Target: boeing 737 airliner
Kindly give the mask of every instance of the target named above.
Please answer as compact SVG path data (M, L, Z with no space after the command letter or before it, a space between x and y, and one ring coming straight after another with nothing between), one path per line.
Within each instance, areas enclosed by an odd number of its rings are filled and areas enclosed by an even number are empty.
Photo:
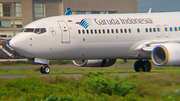
M107 67L113 65L117 59L137 59L134 65L134 70L137 72L141 70L145 72L150 72L151 68L152 68L151 63L147 60L151 59L153 63L159 66L165 65L169 65L176 66L180 65L180 12L171 12L167 13L146 13L124 14L103 14L81 15L68 15L49 17L34 21L24 27L23 27L22 31L10 40L9 45L22 55L28 57L29 61L33 61L35 63L39 63L44 65L40 68L41 73L48 74L50 71L49 65L49 60L73 60L73 62L76 66L91 67Z

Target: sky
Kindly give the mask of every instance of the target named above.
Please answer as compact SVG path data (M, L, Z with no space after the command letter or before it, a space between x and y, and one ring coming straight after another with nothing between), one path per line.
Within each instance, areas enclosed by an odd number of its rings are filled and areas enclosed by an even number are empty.
M138 12L141 13L148 12L149 8L152 8L152 12L163 12L176 11L180 11L180 0L137 0L139 1L138 4Z

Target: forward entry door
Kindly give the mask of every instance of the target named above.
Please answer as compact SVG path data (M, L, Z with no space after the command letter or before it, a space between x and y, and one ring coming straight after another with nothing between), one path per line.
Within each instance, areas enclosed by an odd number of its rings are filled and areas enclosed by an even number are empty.
M70 33L67 23L64 21L58 21L59 27L60 25L61 35L61 42L64 43L70 43Z

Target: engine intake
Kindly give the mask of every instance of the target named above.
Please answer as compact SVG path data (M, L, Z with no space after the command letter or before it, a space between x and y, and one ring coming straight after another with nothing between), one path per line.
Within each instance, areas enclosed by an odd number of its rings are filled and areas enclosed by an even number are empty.
M116 61L116 59L100 59L98 60L73 60L73 62L76 66L81 67L108 67L113 65Z
M153 63L159 66L166 65L179 66L180 64L180 44L176 43L165 43L167 44L163 44L154 48L151 55L151 60L152 58Z

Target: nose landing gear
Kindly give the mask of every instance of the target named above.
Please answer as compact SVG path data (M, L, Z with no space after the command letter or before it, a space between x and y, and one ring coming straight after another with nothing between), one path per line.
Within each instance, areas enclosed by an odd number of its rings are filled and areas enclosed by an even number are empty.
M40 68L40 72L43 74L49 74L50 72L50 67L47 65L45 65Z
M134 70L137 72L143 71L144 72L150 72L152 68L152 66L150 62L149 61L145 61L139 60L140 61L136 61L134 64Z

